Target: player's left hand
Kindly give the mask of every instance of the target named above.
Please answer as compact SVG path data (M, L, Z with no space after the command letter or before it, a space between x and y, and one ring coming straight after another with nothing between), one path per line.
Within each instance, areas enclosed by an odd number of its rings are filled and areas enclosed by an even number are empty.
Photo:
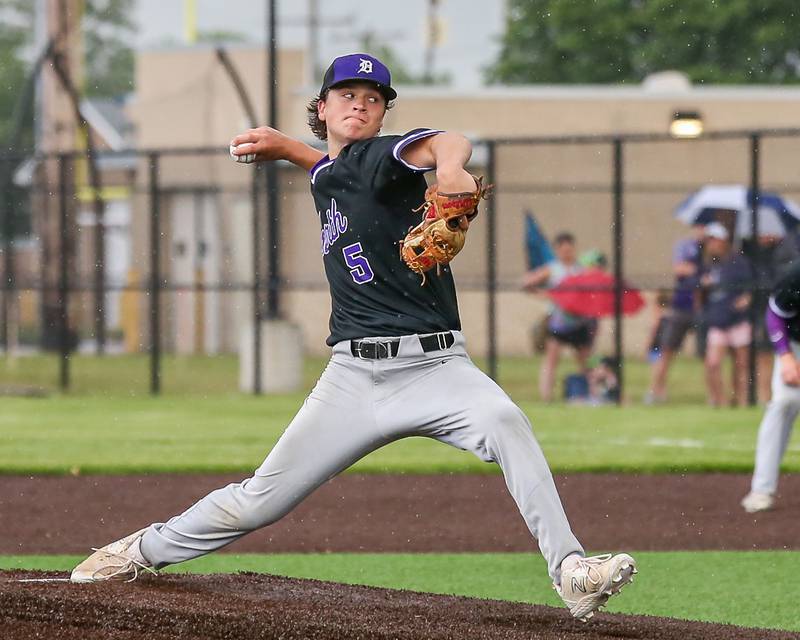
M248 163L286 159L286 146L290 139L278 130L267 126L263 126L249 130L234 137L230 142L230 154L237 162Z
M474 192L476 187L475 178L460 165L455 165L451 167L446 165L437 167L436 174L436 180L439 193L463 193ZM457 219L458 227L465 231L468 229L471 219L466 216L461 216Z
M440 166L437 170L437 179L441 176L443 183L436 183L429 186L425 193L425 202L413 211L423 210L423 219L421 223L409 231L404 239L399 243L401 257L409 268L423 276L422 284L425 284L425 272L436 266L438 273L442 266L448 264L463 248L469 223L477 214L479 201L487 197L491 186L484 186L481 178L473 176L459 167L450 172Z

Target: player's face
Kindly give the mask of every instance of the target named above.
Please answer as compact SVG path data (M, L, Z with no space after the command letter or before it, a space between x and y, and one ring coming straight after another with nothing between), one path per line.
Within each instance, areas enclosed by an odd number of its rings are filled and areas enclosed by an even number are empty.
M320 119L326 123L329 140L345 144L377 136L382 126L386 105L383 95L371 85L359 83L330 89L325 100L319 102L318 111Z

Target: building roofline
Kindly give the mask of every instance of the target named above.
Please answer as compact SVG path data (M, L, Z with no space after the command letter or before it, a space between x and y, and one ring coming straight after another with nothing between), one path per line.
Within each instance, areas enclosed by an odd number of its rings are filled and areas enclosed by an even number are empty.
M252 42L203 42L188 44L176 42L157 43L147 44L140 46L136 49L136 54L165 53L185 53L189 51L193 51L214 52L217 48L222 47L229 52L240 51L246 51L263 54L264 50L263 45L259 45ZM305 49L300 46L281 46L278 50L278 54L287 53L293 54L300 53L305 53Z
M117 151L125 148L125 141L121 132L117 130L93 103L90 99L83 99L80 104L80 112L87 122L104 140L110 149Z
M645 88L641 85L551 85L485 86L473 89L438 86L397 85L398 101L407 98L418 99L422 98L447 100L465 98L485 100L609 100L632 99L650 101L735 100L786 101L800 101L800 86L772 85L718 85L694 86L684 90L666 90ZM311 87L297 87L296 95L315 95L318 89Z

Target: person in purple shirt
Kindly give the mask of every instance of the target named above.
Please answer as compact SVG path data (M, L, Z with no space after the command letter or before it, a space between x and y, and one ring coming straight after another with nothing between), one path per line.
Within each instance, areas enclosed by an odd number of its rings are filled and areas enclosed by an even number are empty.
M771 292L765 318L767 331L775 353L772 381L772 396L761 422L759 429L755 459L755 467L750 491L740 503L749 514L772 508L778 483L780 463L787 448L795 420L800 410L800 317L800 264L796 264L780 279Z
M695 300L699 281L699 275L702 257L702 245L705 229L705 225L693 225L691 236L678 241L673 248L672 269L676 279L669 311L664 318L663 328L658 340L658 358L653 365L650 389L645 397L645 404L665 402L667 395L667 378L669 369L675 354L680 351L687 333L696 328Z
M734 378L732 401L742 407L747 403L747 380L749 348L752 338L752 326L749 320L749 308L752 301L753 270L750 262L741 252L733 250L728 230L718 221L707 225L705 233L705 250L710 260L704 269L700 282L707 294L703 314L708 331L705 364L709 401L712 406L722 406L724 397L721 371L724 358L730 349L733 353Z

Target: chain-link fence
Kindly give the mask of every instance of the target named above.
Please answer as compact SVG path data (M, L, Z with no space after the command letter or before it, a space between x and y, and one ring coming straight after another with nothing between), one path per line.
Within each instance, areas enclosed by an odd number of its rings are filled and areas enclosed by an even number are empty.
M236 165L220 148L102 152L90 159L80 153L26 157L0 156L2 252L1 271L0 344L6 354L51 351L60 354L59 381L64 390L70 385L70 355L78 351L109 357L119 353L148 353L151 392L160 392L162 354L238 354L243 347L260 352L261 331L255 331L252 346L239 344L243 329L270 317L282 316L302 327L309 352L323 353L329 303L322 264L317 257L318 221L312 214L305 172L282 163L259 167ZM765 191L800 200L797 160L800 155L800 130L715 133L691 140L639 135L569 138L496 139L476 142L472 169L495 185L494 197L486 203L484 218L473 225L466 248L454 264L465 331L475 353L486 355L490 374L495 376L500 355L531 353L531 327L547 310L547 296L525 292L520 285L527 268L525 213L532 213L549 239L562 230L575 234L579 250L594 249L608 257L608 270L616 277L615 312L601 322L597 348L617 357L621 378L623 357L643 354L650 328L649 312L622 315L624 289L636 286L651 305L656 291L672 289L671 248L689 229L674 218L673 211L689 195L705 185L743 185L750 189L750 208ZM770 261L770 244L792 237L790 224L782 235L762 242L743 242L743 249L758 267ZM757 303L751 306L754 321L770 285L768 268L760 268L753 287ZM100 184L91 185L89 161L95 162ZM253 358L257 386L260 378L260 358Z

